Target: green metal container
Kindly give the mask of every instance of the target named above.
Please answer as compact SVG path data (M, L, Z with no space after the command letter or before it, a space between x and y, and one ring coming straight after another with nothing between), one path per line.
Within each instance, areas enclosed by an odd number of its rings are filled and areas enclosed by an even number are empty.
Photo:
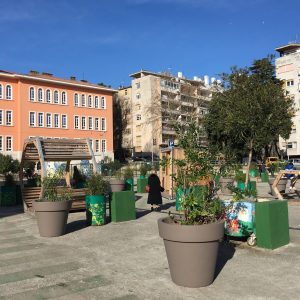
M133 191L122 191L118 192L113 192L112 194L111 207L111 218L112 222L119 222L132 220L136 219L135 202L135 196Z
M264 182L268 182L269 178L268 173L266 172L262 172L261 175L261 181Z
M138 178L137 181L137 192L140 193L145 193L145 188L148 182L148 179L146 178Z
M92 196L86 196L85 201L86 199L86 214L87 224L90 225L104 225L106 220L106 200L105 196L101 195L96 195Z
M248 190L256 191L256 182L254 181L249 181L247 186L248 188ZM237 183L237 187L242 191L244 191L245 187L245 182L239 181Z
M125 184L125 190L128 191L133 191L134 189L134 182L133 178L128 178L130 179L126 179Z
M262 248L273 249L289 244L289 229L288 212L288 208L287 201L283 200L274 200L272 201L260 202L256 203L256 228L257 246Z
M250 169L249 171L249 175L252 177L258 177L258 170L256 169Z
M14 185L12 186L2 186L0 190L0 206L13 206L17 204L16 190L16 186Z

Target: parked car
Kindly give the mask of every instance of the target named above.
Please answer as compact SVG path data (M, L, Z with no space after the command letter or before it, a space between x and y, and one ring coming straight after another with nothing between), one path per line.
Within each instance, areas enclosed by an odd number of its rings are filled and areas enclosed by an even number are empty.
M265 163L266 167L270 167L272 165L270 164L276 163L280 161L278 157L268 157L267 156L266 161Z

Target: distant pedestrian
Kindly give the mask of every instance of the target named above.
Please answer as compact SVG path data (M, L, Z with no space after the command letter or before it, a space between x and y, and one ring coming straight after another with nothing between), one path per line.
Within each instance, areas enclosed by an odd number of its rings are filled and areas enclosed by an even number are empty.
M148 191L149 189L148 199L147 203L151 205L151 211L155 210L159 211L161 210L160 206L162 203L162 199L161 192L165 191L164 190L164 189L161 185L159 177L156 175L156 171L152 169L151 174L148 179Z
M295 187L296 182L298 178L298 175L292 174L285 174L285 178L286 176L290 181L289 192L295 191L296 190ZM285 170L296 170L295 166L294 166L293 162L290 161L285 168Z
M266 172L266 168L264 163L262 161L259 165L259 175L261 178L262 173Z

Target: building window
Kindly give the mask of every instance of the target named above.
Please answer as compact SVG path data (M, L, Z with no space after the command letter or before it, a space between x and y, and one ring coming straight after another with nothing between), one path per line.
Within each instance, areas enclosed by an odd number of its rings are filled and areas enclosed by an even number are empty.
M7 85L6 88L6 99L11 100L12 98L12 89L11 85Z
M35 91L34 87L30 87L30 93L29 91L30 96L29 94L30 100L30 101L34 101L35 99Z
M100 152L100 141L99 140L95 140L95 152Z
M62 116L61 125L62 128L67 128L67 115L63 114Z
M12 137L8 136L6 138L6 151L12 151L13 147L12 146Z
M35 125L35 112L30 112L29 115L29 125L30 127L34 127Z
M38 115L38 127L43 127L44 125L44 113L39 112Z
M46 127L51 128L52 124L52 117L51 113L47 113L46 116Z
M84 107L86 106L86 103L85 96L86 95L82 94L81 99L81 106Z
M74 127L75 129L79 129L79 116L74 116Z
M40 87L38 90L38 101L41 102L43 101L43 91Z
M12 111L8 110L6 112L6 126L12 126Z
M88 107L90 107L91 109L92 105L92 97L90 94L88 97Z
M84 130L86 129L86 117L82 117L81 122L81 129Z
M137 82L136 84L136 88L139 89L140 87L140 82Z
M101 131L106 131L106 119L105 118L101 118Z
M295 85L294 84L294 80L287 80L287 81L286 83L287 87Z
M53 102L56 104L60 103L59 102L59 95L58 91L54 91L54 98L53 96L54 100Z
M101 107L102 109L106 109L106 98L105 97L101 97Z
M290 149L297 149L297 142L288 142L287 144L287 148Z
M3 136L0 136L0 151L3 151Z
M136 99L140 99L141 98L141 94L139 93L136 94Z
M47 103L51 103L51 92L48 88L46 91L46 101Z
M141 120L141 115L139 113L136 118L136 120Z
M79 100L77 92L75 95L74 93L74 106L78 107L79 105Z
M128 93L127 88L125 91L125 97Z
M0 85L0 99L4 98L3 97L3 87L1 83Z
M93 118L92 117L88 117L88 126L89 130L92 130L93 128Z
M55 128L59 128L59 114L54 114L54 126Z
M66 92L63 91L61 95L61 104L66 105L67 103L67 101Z
M104 140L101 140L101 152L105 153L106 151L106 140L102 139Z
M95 104L95 108L99 108L99 97L97 96L96 95L94 100Z
M3 125L3 110L0 110L0 125Z
M99 118L95 118L95 130L99 130Z

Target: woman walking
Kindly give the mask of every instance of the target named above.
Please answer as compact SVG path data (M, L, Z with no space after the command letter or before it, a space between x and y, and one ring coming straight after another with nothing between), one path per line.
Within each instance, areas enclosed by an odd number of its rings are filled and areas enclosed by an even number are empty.
M164 189L161 185L159 177L156 175L156 171L154 170L148 179L148 184L149 190L148 199L147 203L151 205L151 211L153 211L155 209L156 211L160 211L161 210L160 206L162 203L162 198L161 193L162 191L163 193ZM154 207L155 204L155 208Z

